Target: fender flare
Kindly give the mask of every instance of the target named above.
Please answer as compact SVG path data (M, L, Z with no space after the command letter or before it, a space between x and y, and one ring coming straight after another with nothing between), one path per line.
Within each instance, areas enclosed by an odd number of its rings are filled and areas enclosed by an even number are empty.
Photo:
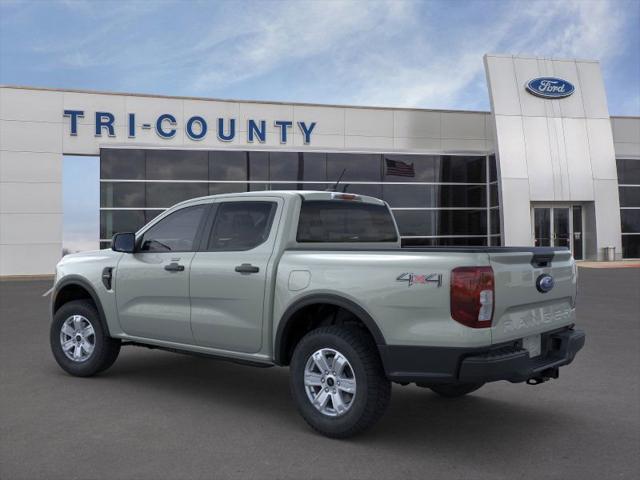
M386 345L383 334L374 320L368 312L362 307L353 301L339 295L331 294L310 294L296 301L288 307L280 319L275 337L274 352L274 362L278 365L284 365L286 353L283 349L284 340L293 322L292 318L299 310L313 304L327 304L336 306L347 310L363 322L368 330L372 335L377 346L381 346Z
M105 314L100 299L91 283L83 277L72 274L64 277L56 284L52 293L51 306L51 319L55 313L55 306L57 297L60 291L64 288L71 285L79 286L80 287L87 291L97 309L102 325L106 332L107 336L111 336Z

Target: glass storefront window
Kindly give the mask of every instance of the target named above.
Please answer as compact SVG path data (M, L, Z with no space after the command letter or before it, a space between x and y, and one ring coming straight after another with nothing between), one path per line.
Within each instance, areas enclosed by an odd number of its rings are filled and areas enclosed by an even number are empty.
M102 240L109 241L115 233L122 232L135 232L148 223L155 217L163 212L163 210L102 210L100 213L100 237Z
M421 247L433 247L456 246L487 246L487 238L484 236L476 236L474 237L454 237L426 238L407 238L402 240L402 246Z
M209 195L209 185L206 183L157 183L151 182L146 184L146 204L142 207L155 208L169 208L175 204L191 198L205 196Z
M393 209L403 235L438 237L452 235L464 237L455 240L456 244L473 244L484 236L485 243L499 241L499 208L487 209L487 200L494 207L499 207L497 176L494 157L478 156L346 153L216 150L203 151L102 149L101 165L101 205L102 209L140 208L134 211L103 210L102 218L110 224L102 229L103 233L121 231L134 225L137 229L147 221L145 212L161 212L150 208L164 209L184 200L205 195L266 190L325 190L333 185L346 169L338 190L381 198L388 202ZM137 180L141 182L111 182L107 180L119 178ZM625 192L620 195L635 202L633 194ZM162 182L145 182L145 180L166 180Z
M640 235L626 235L622 234L622 248L623 258L640 258Z
M167 180L202 180L207 179L209 174L208 155L206 151L182 151L160 150L148 150L146 153L146 179Z
M617 166L618 180L618 184L640 185L640 159L616 159Z
M139 182L116 183L112 182L103 182L100 188L100 207L106 207L143 208L145 205L145 183Z
M397 210L393 211L401 236L431 236L454 235L463 235L472 236L486 235L487 231L487 214L486 210L413 210L409 211Z
M486 208L487 200L486 186L482 185L428 185L427 189L430 206L439 207L475 207Z
M248 191L246 183L209 183L209 195L213 195L231 193L237 193L244 192Z
M135 232L145 224L145 216L143 210L102 210L100 213L100 239L111 239L114 234L120 232Z
M269 183L269 190L307 190L322 191L326 191L330 184L318 183L304 183L304 184L296 182L288 182L286 183Z
M248 157L249 158L248 165L247 179L255 181L257 180L264 181L269 181L269 152L249 152ZM264 190L264 188L260 188L260 190Z
M497 209L491 209L490 212L490 234L500 234L501 232L500 217L500 211Z
M384 174L383 179L386 182L437 182L437 166L439 162L439 156L433 155L400 155L386 154L383 160L383 170Z
M437 181L444 182L467 183L486 183L486 157L482 156L441 156Z
M101 149L100 154L100 179L137 179L142 180L146 179L146 172L145 151L134 149Z
M497 166L496 157L493 153L492 155L490 155L488 159L489 165L489 182L493 182L497 181Z
M344 171L342 178L342 183L347 183L350 181L366 181L381 182L381 155L377 154L328 153L327 156L327 180L334 182L338 180Z
M416 208L430 206L428 200L427 189L427 185L413 185L383 184L382 189L382 198L393 208Z
M490 206L498 206L499 204L499 194L497 182L496 184L492 184L489 186L490 196Z
M632 187L619 187L619 191L620 207L640 207L640 187L630 186Z
M384 181L421 182L429 182L436 183L440 182L453 183L486 183L486 156L478 156L397 155L384 155L383 167L384 171Z
M640 258L640 235L629 235L633 233L640 233L640 210L634 207L640 207L640 159L616 159L618 178L619 185L633 185L631 186L619 186L619 193L622 239L622 254L623 258Z
M621 210L622 233L640 233L640 208L635 210Z
M269 155L269 178L278 181L286 181L303 180L302 176L303 172L302 160L302 156L297 153L291 152L271 152Z
M327 180L327 167L326 154L324 153L307 152L303 153L302 152L303 164L302 180L309 181L316 181L321 182Z
M248 152L236 151L213 151L209 153L209 180L223 181L228 180L247 180L248 161Z
M384 184L383 189L382 198L389 203L392 208L428 207L432 208L437 207L456 207L479 208L486 208L486 186L482 185L414 185L392 184Z

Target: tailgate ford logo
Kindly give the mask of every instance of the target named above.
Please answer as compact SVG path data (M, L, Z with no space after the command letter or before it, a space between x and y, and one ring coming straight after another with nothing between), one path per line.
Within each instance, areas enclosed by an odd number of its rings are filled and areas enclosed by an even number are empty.
M554 285L554 280L552 276L547 274L542 274L537 278L536 283L536 287L538 291L542 293L546 293L553 289Z
M545 98L561 98L570 96L575 91L575 87L569 82L560 78L550 77L539 77L531 80L526 84L526 88L531 94Z

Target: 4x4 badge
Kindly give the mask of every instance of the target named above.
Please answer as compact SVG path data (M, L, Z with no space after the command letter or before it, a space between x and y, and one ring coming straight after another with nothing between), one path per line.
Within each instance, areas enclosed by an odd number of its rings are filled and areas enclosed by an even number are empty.
M427 274L403 273L396 278L396 281L403 282L407 282L409 287L415 284L428 284L432 283L437 285L438 289L442 284L442 274L438 273Z

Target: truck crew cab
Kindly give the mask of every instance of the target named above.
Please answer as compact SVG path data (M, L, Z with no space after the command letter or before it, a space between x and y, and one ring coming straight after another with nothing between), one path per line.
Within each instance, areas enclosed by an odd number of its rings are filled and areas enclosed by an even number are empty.
M403 248L391 210L385 202L371 197L336 192L272 191L210 196L189 200L170 208L137 232L115 234L111 249L65 256L58 264L52 298L51 349L60 366L74 376L91 376L112 366L122 346L137 345L198 354L261 366L289 366L291 393L302 416L315 430L330 437L349 437L369 427L384 413L390 400L391 382L427 387L448 398L470 393L487 382L503 380L536 384L558 376L558 367L569 364L585 342L584 332L574 328L577 269L569 251L555 248L479 247Z

